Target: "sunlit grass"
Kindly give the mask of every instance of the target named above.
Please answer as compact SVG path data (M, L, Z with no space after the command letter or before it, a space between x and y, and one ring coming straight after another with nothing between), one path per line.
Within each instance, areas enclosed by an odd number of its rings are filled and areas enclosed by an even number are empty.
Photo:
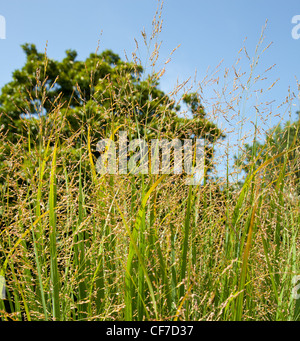
M102 175L97 173L93 129L88 123L82 125L81 129L68 138L63 137L64 117L58 116L59 108L54 108L47 120L39 124L39 136L30 136L29 120L24 119L24 130L29 132L14 146L7 141L4 131L0 131L0 146L5 154L5 182L0 188L0 274L6 279L6 299L0 299L0 320L266 320L300 320L300 301L292 297L293 277L299 273L299 237L300 215L299 198L294 189L293 173L299 165L286 157L292 151L298 152L296 140L284 151L274 156L254 150L250 162L250 171L242 183L235 182L236 169L232 170L227 159L226 178L215 178L205 171L203 181L196 186L185 186L185 175ZM213 108L227 119L234 107L242 109L246 106L237 99L244 98L246 87L237 85L243 76L234 72L232 98L225 103L218 96ZM253 74L257 64L253 62L246 83L249 91L254 78ZM114 139L120 127L117 123L111 131L106 131L103 137ZM157 129L161 138L168 138L168 134L163 132L163 120L157 119ZM136 127L126 125L125 117L121 130L141 131L136 117ZM127 101L128 113L134 115L136 103ZM284 156L284 163L275 166L275 161ZM228 151L228 158L234 158L234 148ZM181 88L180 84L174 91L174 97ZM114 97L115 105L122 99ZM130 84L126 84L126 91L130 92ZM156 34L161 28L157 22ZM260 133L255 131L254 141ZM223 95L228 90L225 83ZM229 77L227 70L223 78ZM215 85L216 80L207 83Z

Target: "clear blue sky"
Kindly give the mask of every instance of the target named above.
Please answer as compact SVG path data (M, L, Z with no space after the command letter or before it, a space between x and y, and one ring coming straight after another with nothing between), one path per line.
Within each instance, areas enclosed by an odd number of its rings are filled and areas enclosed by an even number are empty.
M293 26L291 22L293 16L300 14L300 0L275 1L271 0L209 0L165 0L163 10L163 30L160 36L162 43L160 61L168 59L169 54L177 45L182 44L174 54L161 83L162 90L170 91L178 78L182 81L197 72L198 82L202 79L208 67L215 68L222 59L225 67L230 67L234 62L246 36L246 45L248 52L252 58L263 25L268 18L268 25L265 34L265 45L272 41L274 43L262 58L259 71L263 70L276 63L276 68L269 73L268 85L279 77L279 81L272 90L268 98L279 103L287 96L289 86L296 92L295 76L300 78L299 58L300 40L293 39L291 33ZM96 50L100 38L100 51L109 48L124 58L124 49L129 57L135 48L134 37L143 42L140 33L144 26L150 35L152 19L159 3L155 0L50 0L0 0L0 14L6 18L6 40L0 40L0 88L11 79L12 72L24 64L25 57L19 45L26 42L36 44L39 50L43 51L48 40L48 57L56 59L62 59L66 49L75 49L78 53L78 59L83 59ZM229 123L220 118L220 122L225 126ZM300 108L297 103L295 110ZM276 123L275 119L270 124Z

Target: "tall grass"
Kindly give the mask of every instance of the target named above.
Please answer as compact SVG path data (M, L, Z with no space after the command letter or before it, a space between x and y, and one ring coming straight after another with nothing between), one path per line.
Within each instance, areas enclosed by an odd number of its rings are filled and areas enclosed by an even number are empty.
M299 232L300 216L299 197L295 194L292 172L298 168L297 160L291 161L286 156L292 151L298 152L296 140L283 153L273 156L253 150L250 171L241 185L234 181L235 172L228 163L234 152L228 144L226 176L215 179L205 172L204 180L196 186L186 186L182 177L175 175L99 175L95 166L93 131L87 123L83 123L80 131L67 138L62 133L66 121L57 108L49 114L49 119L39 123L39 137L30 137L29 121L24 118L24 125L29 134L16 145L10 144L1 130L1 144L6 146L5 181L0 190L1 225L0 256L1 275L5 277L7 298L0 300L0 320L228 320L300 320L300 301L292 297L293 277L299 273ZM232 77L225 71L224 79L228 80L212 105L212 111L227 118L237 110L241 113L246 104L238 99L247 95L243 92L260 78L252 76L257 64L254 59L244 86L244 75L235 71ZM137 119L135 127L126 126L126 118L122 129L139 132ZM126 103L129 112L135 112L136 101ZM113 140L120 126L106 132ZM275 161L284 155L284 163L275 166ZM163 121L157 118L158 131L162 131ZM156 33L161 29L159 16L155 25ZM230 100L220 98L227 92L232 95ZM203 82L207 84L216 84L219 76L213 80ZM156 49L149 59L152 63L157 53ZM260 131L256 130L253 140L259 138ZM174 97L182 87L178 86L174 91ZM122 99L114 97L115 105Z

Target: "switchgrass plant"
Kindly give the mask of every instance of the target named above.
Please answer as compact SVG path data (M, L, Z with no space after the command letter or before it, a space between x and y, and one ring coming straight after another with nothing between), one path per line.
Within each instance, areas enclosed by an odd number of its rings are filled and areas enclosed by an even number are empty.
M16 144L11 144L2 129L0 149L4 156L3 171L4 181L0 189L0 208L1 212L0 231L0 274L6 281L6 298L0 300L0 321L15 320L59 320L66 321L81 320L118 321L165 320L169 321L184 320L300 320L300 300L295 297L293 278L299 273L299 233L300 217L299 198L296 192L293 174L299 167L297 158L291 161L288 157L290 152L299 153L296 139L282 152L276 155L253 149L246 176L238 182L235 169L230 165L236 149L225 140L225 176L216 176L205 169L204 178L196 185L185 185L185 175L163 174L98 174L96 167L94 131L88 121L83 122L80 129L67 137L63 133L67 121L60 112L59 99L46 119L23 118L25 133ZM233 129L241 139L238 143L239 150L243 150L242 128L250 95L261 77L254 75L259 55L257 50L252 60L244 48L246 57L250 59L250 72L243 73L234 67L232 75L226 68L221 90L216 90L217 96L206 105L211 120L217 121L222 117L238 123ZM114 139L120 129L135 133L140 130L138 119L135 127L127 124L125 118L123 125L101 133L104 137ZM201 95L205 85L216 86L221 78L219 70L211 80L205 78L198 88ZM160 138L168 137L160 117L155 117ZM134 115L137 103L129 100L126 105L128 115ZM122 99L115 93L112 105L123 107ZM154 67L158 52L156 44L149 63ZM154 22L155 34L162 28L159 14ZM171 96L177 96L187 83L177 86ZM39 132L33 137L30 128L34 120ZM256 127L253 142L261 137L263 132ZM124 90L130 94L130 84L124 84ZM164 74L161 70L153 73L153 77ZM261 118L256 104L256 121ZM221 161L215 158L215 172ZM46 97L46 92L41 88L42 95ZM147 132L147 122L142 130ZM285 161L276 164L279 158ZM216 149L223 147L217 143ZM234 132L227 131L228 136Z

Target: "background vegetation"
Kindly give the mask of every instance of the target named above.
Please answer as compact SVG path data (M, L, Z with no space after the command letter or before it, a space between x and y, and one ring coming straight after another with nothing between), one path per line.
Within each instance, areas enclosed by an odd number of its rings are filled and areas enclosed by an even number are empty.
M132 61L123 61L111 51L92 54L84 61L76 61L76 52L68 50L62 62L52 60L28 43L22 47L27 57L24 67L14 72L12 81L2 88L0 99L0 270L6 281L6 299L0 300L0 320L295 320L300 320L300 301L293 298L293 279L299 272L299 164L298 121L275 128L260 142L264 134L256 125L252 143L240 143L235 168L229 167L234 154L228 141L224 140L227 133L218 127L215 115L245 115L241 98L245 98L245 92L261 80L253 72L260 56L255 55L251 61L250 70L246 75L233 69L222 76L226 83L207 112L202 104L203 94L201 86L195 91L185 90L185 84L177 86L170 95L159 90L159 81L168 62L162 69L154 71L159 50L154 38L162 28L159 14L154 21L154 30L149 40L143 35L147 48L155 44L149 60L154 72L145 75L135 53ZM206 164L204 177L197 186L186 186L184 180L187 175L101 175L96 172L95 164L97 159L96 144L101 138L117 139L118 130L126 130L130 138L204 138L206 142ZM218 162L213 152L223 144L226 148L225 177L218 176ZM204 84L218 84L221 77L217 76ZM182 107L188 107L189 115L184 117ZM235 176L242 171L245 176Z

